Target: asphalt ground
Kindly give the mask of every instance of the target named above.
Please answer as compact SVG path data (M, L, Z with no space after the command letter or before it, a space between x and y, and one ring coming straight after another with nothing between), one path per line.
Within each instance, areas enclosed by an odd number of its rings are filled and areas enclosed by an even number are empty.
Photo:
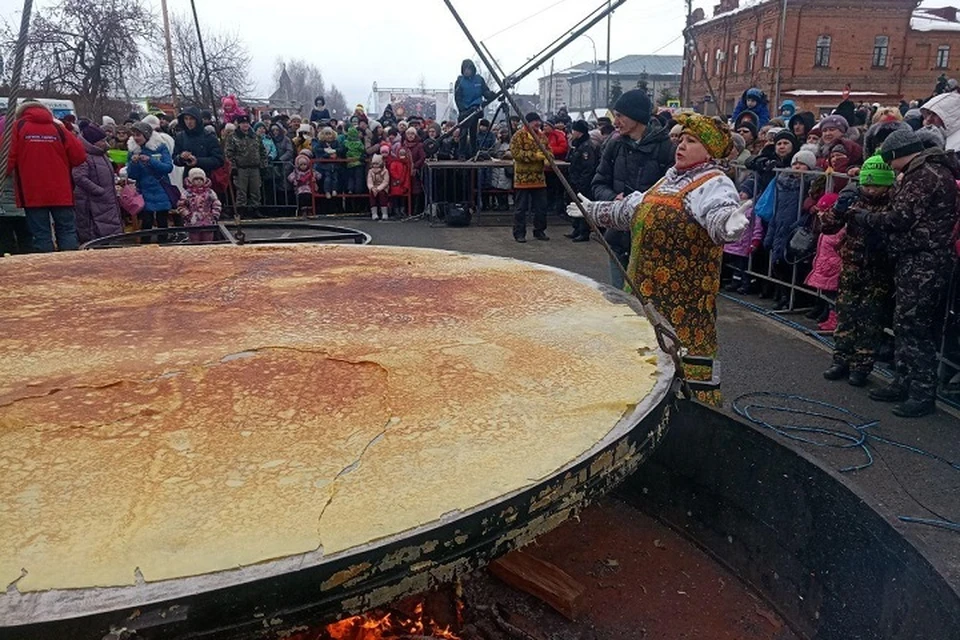
M827 382L820 373L830 364L829 350L822 344L762 314L723 297L718 300L718 326L725 411L733 414L731 403L744 394L763 392L797 395L834 405L860 415L853 422L879 421L866 431L941 456L960 467L960 419L940 408L935 415L908 421L891 415L890 406L870 401L866 389L856 389L843 382ZM898 521L898 516L960 521L960 471L945 463L905 449L873 441L867 444L874 461L868 468L840 474L847 485L892 521L896 527L930 557L955 588L960 589L960 532ZM597 242L573 243L562 236L570 227L557 223L548 228L549 242L534 240L531 234L526 245L513 242L507 216L485 213L478 223L466 228L432 226L425 221L377 222L355 218L324 218L322 222L356 228L371 234L373 244L438 248L517 258L570 270L603 282L610 281L606 254ZM761 427L763 431L786 446L800 450L823 466L836 471L866 463L867 457L860 447L838 448L806 444ZM815 419L800 420L795 415L790 422L842 430L855 436L855 430ZM845 442L813 433L809 438L841 445ZM746 301L763 306L767 302L750 296ZM882 385L883 379L875 375L870 386ZM770 424L788 422L781 418ZM836 416L835 410L822 410Z

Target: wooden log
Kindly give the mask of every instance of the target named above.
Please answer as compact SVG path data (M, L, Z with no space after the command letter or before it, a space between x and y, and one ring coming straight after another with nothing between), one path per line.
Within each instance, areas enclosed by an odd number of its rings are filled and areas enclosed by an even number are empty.
M517 549L489 564L490 571L498 578L512 587L530 594L542 601L570 620L575 621L579 611L579 604L585 590L585 586L558 567Z

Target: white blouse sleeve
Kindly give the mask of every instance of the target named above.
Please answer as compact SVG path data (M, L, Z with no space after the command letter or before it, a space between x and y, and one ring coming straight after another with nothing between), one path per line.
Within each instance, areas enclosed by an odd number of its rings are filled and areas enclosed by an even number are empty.
M630 231L635 210L643 202L644 192L636 191L619 200L606 202L591 202L589 206L585 207L588 219L596 225L601 227L623 231Z
M733 182L725 175L719 175L686 194L685 203L688 211L698 224L704 227L713 241L717 244L725 244L725 225L728 220L741 204L738 192Z

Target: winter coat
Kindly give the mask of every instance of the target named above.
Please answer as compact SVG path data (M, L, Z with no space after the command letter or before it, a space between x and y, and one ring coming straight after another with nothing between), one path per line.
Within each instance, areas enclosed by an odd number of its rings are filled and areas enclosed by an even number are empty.
M423 147L423 143L419 140L410 141L404 140L402 144L402 148L406 148L413 166L414 172L418 173L426 161L426 155Z
M267 152L259 137L252 129L245 135L239 128L233 135L228 138L226 146L226 157L235 168L265 168L267 164Z
M796 135L800 144L804 144L811 129L815 126L816 122L815 114L809 111L795 113L788 121L788 127L790 131ZM801 135L797 135L795 131L795 125L801 122L804 126L804 133Z
M168 212L173 206L165 187L170 184L169 175L173 168L173 163L168 150L159 137L155 133L146 141L143 150L133 142L130 148L131 153L127 165L127 175L129 179L136 181L137 190L144 197L144 210L154 212ZM137 154L148 155L150 159L146 164L133 160Z
M491 153L497 144L495 135L490 130L485 132L478 132L477 139L477 149L484 152Z
M262 137L258 136L260 139L262 145L266 151L268 163L276 161L278 157L278 152L276 144L269 135L265 135Z
M798 174L780 173L776 178L776 194L774 212L768 224L763 246L771 252L771 260L778 262L786 261L787 250L792 233L800 221L801 178ZM808 192L813 176L803 176L803 196Z
M14 186L17 206L23 208L48 207L68 207L74 205L74 193L71 170L86 161L86 153L80 139L54 122L53 115L45 106L31 105L23 109L13 124L12 140L7 167L7 175L14 174Z
M567 174L568 180L575 191L589 197L592 183L599 161L599 149L590 139L588 135L584 135L575 140L567 155L567 160L570 164Z
M752 222L744 231L739 239L732 243L724 244L723 249L724 253L737 256L746 257L750 255L753 251L753 246L755 242L762 246L764 238L764 230L763 221L759 216L753 215Z
M379 121L383 127L395 127L397 124L397 120L393 110L392 105L388 104L385 108L379 120Z
M545 157L536 143L532 133L525 128L521 128L513 137L510 144L510 149L514 162L514 189L534 189L546 187L544 166ZM541 132L537 132L543 145L547 144L546 136Z
M821 233L818 239L816 252L811 273L806 278L804 283L809 287L830 292L838 291L839 280L843 262L840 253L840 249L846 236L846 230L841 231L832 235Z
M375 133L371 130L362 138L365 146L365 152L367 156L372 156L380 153L380 146L385 143L382 133Z
M204 170L208 176L224 165L224 156L216 135L205 131L200 114L200 110L195 107L187 107L179 117L180 131L176 137L173 155L173 162L178 166L191 168L195 166ZM192 130L187 130L183 122L185 115L191 115L197 120L197 126ZM188 165L180 157L185 150L196 157L196 165Z
M78 239L82 243L98 238L123 232L120 209L116 193L113 166L103 150L81 138L87 157L86 161L72 170L72 175L75 186L74 190Z
M282 133L277 137L270 135L266 136L264 140L268 139L273 145L276 150L276 154L273 160L280 163L291 164L295 154L292 142L288 136Z
M438 151L436 155L438 159L445 160L450 160L456 158L458 151L459 143L454 139L452 135L448 135L440 141Z
M472 60L467 59L462 62L460 75L455 82L454 91L455 103L461 117L465 116L469 111L480 108L484 99L493 100L496 94L488 88L484 79L476 73L476 68ZM473 71L470 76L464 75L467 70Z
M331 141L323 141L319 139L313 139L312 152L316 160L323 160L340 159L345 157L345 150L335 139ZM338 163L327 162L315 164L316 169L321 172L334 171L339 167Z
M382 166L379 168L371 166L367 174L367 188L370 193L377 192L385 192L390 186L390 174L387 168Z
M407 196L411 191L411 167L409 159L393 158L389 159L389 166L390 184L389 195L394 197Z
M314 139L313 137L298 135L293 138L292 143L295 154L299 154L301 151L308 150L312 151L312 146Z
M840 257L844 263L861 267L886 264L888 260L885 235L881 231L858 223L854 214L859 210L881 213L887 211L890 206L890 192L876 202L865 197L856 183L850 183L841 191L837 204L821 217L821 229L823 234L838 234L842 229L846 231L844 240L840 247Z
M291 173L287 177L287 179L295 188L296 195L314 193L316 190L316 180L320 177L317 171L314 171L313 164L305 171L295 167Z
M548 145L552 153L555 158L565 158L569 150L569 144L567 140L566 134L558 129L554 129L547 134Z
M940 118L944 125L944 131L946 138L945 149L949 151L960 151L960 94L951 92L935 96L925 103L922 108L933 112Z
M758 122L758 129L766 125L770 119L768 101L765 95L756 88L751 88L743 93L735 107L733 114L733 118L735 122L744 111L751 111L757 116ZM757 99L757 104L751 109L747 107L746 102L749 93Z
M758 198L777 175L776 168L790 168L793 155L798 151L781 158L775 154L775 145L767 144L759 154L748 159L745 164L746 168L754 173L746 177L740 187L740 191L745 193L754 198Z
M322 120L329 120L331 116L329 111L326 107L320 108L314 107L311 111L309 119L310 122L315 123L319 122Z
M178 214L183 218L184 226L190 227L216 224L221 214L222 208L221 202L216 194L211 188L211 183L208 178L202 185L191 185L187 187L178 204L177 209Z
M419 194L422 190L422 184L419 178L421 170L426 161L426 154L422 142L418 139L413 142L404 140L402 147L407 150L413 169L411 177L412 188L414 194Z
M592 185L593 199L600 201L612 201L619 195L628 195L635 191L645 192L658 181L674 163L674 148L669 136L669 131L660 125L656 119L652 119L640 142L623 136L610 139L605 146Z
M154 135L158 136L163 143L167 148L171 155L172 160L175 148L175 139L167 133L160 130L155 130ZM184 168L175 165L169 177L172 184L182 191L181 187L183 180ZM129 150L129 138L128 140L128 152Z
M365 147L360 137L359 131L355 126L348 129L346 140L344 144L345 152L345 156L348 161L346 166L350 168L362 167L365 156Z
M956 180L960 178L960 165L955 155L935 148L926 150L911 161L903 171L899 185L893 194L889 211L884 213L868 212L862 221L869 226L885 232L888 236L888 245L892 255L925 252L936 253L948 251L952 243L952 232L957 219L956 206L958 194Z
M788 99L783 102L780 108L780 114L788 119L792 119L796 113L796 103L792 100Z
M506 190L511 190L513 187L512 175L507 168L494 168L491 173L491 186L493 189ZM493 149L493 154L495 158L509 160L510 142L501 142Z

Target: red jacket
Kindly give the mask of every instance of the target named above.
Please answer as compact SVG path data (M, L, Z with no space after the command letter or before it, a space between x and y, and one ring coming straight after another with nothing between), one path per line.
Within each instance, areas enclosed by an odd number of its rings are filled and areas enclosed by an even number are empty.
M55 122L50 111L42 105L28 106L13 124L14 129L6 174L14 173L15 198L17 206L23 208L56 207L74 206L74 189L72 179L72 169L86 162L86 153L79 138Z
M564 132L558 129L554 129L547 135L548 145L554 157L559 160L563 160L567 157L569 146L566 135Z
M409 195L411 188L411 163L409 159L391 158L389 165L390 182L389 195L398 197Z

